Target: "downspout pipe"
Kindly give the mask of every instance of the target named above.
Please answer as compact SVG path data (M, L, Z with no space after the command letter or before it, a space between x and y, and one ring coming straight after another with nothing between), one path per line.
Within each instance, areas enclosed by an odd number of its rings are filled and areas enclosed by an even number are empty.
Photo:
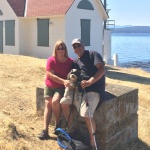
M106 5L106 0L104 0L104 8L106 12L106 7L107 3ZM104 21L104 29L106 29L106 21Z

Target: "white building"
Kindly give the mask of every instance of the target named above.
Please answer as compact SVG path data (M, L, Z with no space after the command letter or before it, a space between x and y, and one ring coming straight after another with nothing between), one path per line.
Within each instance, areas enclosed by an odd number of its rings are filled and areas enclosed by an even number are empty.
M108 20L108 15L105 10L101 0L0 0L0 53L9 54L25 55L43 58L49 57L52 53L55 42L59 39L63 40L66 44L70 55L72 57L76 56L72 52L71 41L75 38L80 37L84 42L86 49L95 50L99 52L103 56L106 63L111 59L111 35L109 30L104 31L104 26L103 28L104 20Z

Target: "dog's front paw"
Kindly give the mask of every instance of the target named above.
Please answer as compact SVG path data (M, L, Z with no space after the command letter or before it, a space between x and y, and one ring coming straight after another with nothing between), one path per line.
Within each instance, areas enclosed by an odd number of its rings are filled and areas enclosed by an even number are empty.
M75 88L75 87L70 85L68 88L70 89L68 90L74 90Z

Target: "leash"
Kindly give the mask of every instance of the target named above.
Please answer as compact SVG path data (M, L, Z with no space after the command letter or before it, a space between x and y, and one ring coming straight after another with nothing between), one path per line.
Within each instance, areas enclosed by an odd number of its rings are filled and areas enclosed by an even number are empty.
M70 111L69 115L65 129L66 132L68 133L74 126L77 121L78 118L80 113L81 104L83 99L84 92L83 90L81 97L79 110L77 116L76 116L74 121L71 126L68 130L66 129L68 125L69 120L72 112L72 110L70 107ZM75 95L75 90L74 88L73 95L72 102L71 106L73 106L74 99ZM77 82L77 84L78 84L78 83Z
M69 116L67 121L65 129L67 133L73 128L73 124L67 131L66 127L67 128L69 120L70 120L71 112L72 114L72 109L70 108ZM73 103L75 95L75 90L74 88L73 93L72 103L70 107L73 106Z

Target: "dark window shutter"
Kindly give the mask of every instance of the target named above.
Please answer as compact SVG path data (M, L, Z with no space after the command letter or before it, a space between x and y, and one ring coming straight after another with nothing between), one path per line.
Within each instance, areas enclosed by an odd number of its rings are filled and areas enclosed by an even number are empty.
M48 48L49 44L49 19L37 19L37 36L38 46L47 46Z
M13 20L9 20L5 21L5 45L15 46L15 21Z
M85 19L81 19L81 38L83 41L85 46L90 46L90 24L91 20Z

